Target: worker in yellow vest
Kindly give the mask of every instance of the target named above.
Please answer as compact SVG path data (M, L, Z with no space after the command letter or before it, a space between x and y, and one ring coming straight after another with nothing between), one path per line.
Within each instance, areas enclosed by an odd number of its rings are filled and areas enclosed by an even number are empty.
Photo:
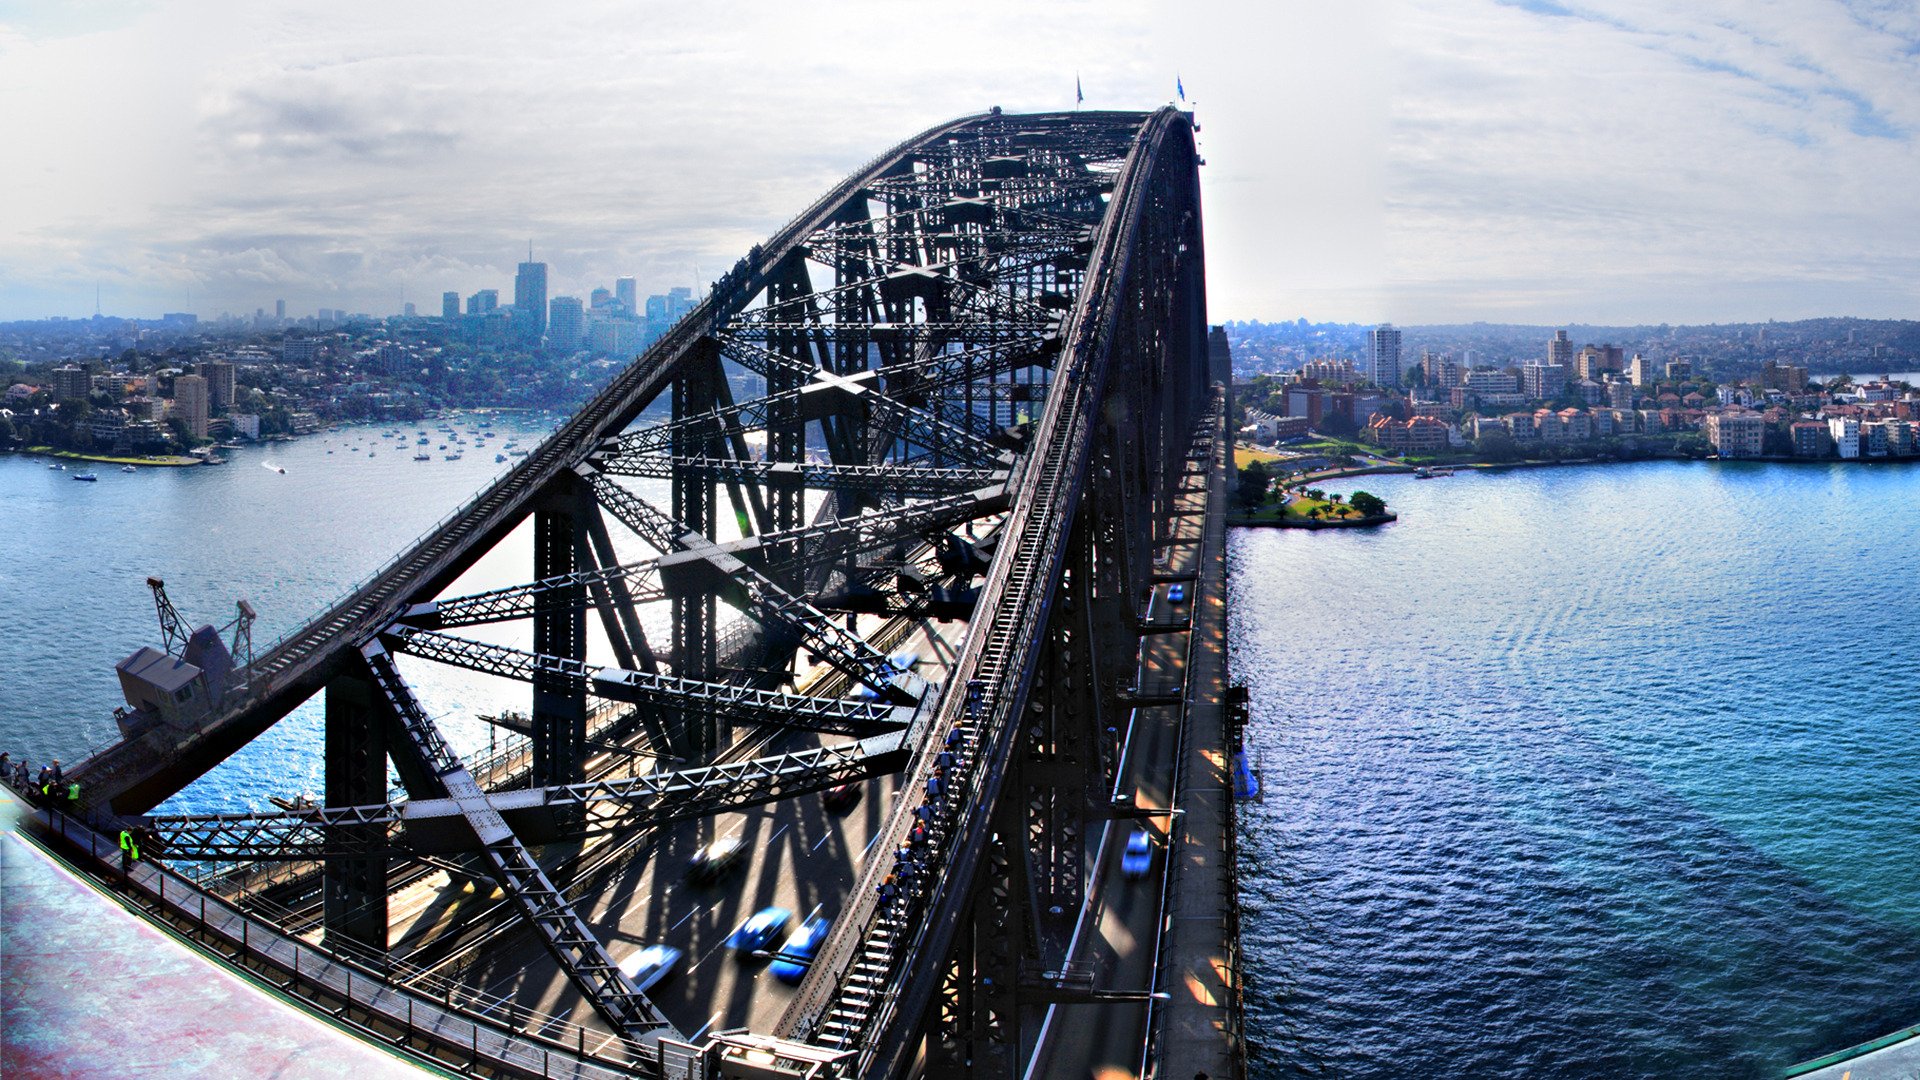
M138 844L138 838L133 830L124 829L119 832L119 846L121 853L121 869L124 876L130 868L131 863L139 860L141 856Z

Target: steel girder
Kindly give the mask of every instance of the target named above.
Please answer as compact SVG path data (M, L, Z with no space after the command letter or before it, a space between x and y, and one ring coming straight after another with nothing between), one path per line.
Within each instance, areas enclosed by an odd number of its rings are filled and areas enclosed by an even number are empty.
M599 465L608 474L641 478L703 478L712 481L738 480L765 485L784 483L799 487L895 494L905 497L944 496L1006 482L1007 471L983 468L954 469L905 465L846 465L815 462L744 461L720 457L664 455L634 455L605 460Z
M645 1043L674 1028L613 961L599 941L538 864L439 732L395 667L391 656L377 640L361 649L366 666L406 732L421 763L429 767L463 834L469 834L484 853L506 894L523 917L538 930L549 953L598 1012L622 1035Z
M733 404L610 438L606 446L607 458L670 452L677 432L686 427L717 430L730 437L765 428L779 410L790 407L805 421L852 414L862 408L903 442L938 450L974 466L1003 461L1004 452L962 422L951 422L933 413L907 406L878 392L881 372L870 370L846 377L817 368L808 374L808 382L797 389Z
M394 645L406 654L489 675L530 682L543 670L582 680L596 696L610 700L668 708L706 710L738 720L824 733L868 734L906 723L897 706L880 702L794 694L644 672L594 666L581 661L539 654L407 627L395 627Z
M1180 392L1187 373L1166 370L1191 358L1168 345L1168 336L1195 329L1171 324L1205 316L1184 281L1197 277L1197 202L1190 125L1169 109L1125 129L1138 137L1118 174L1053 380L1047 408L1037 422L1002 540L969 635L949 681L969 692L943 700L929 746L951 745L944 793L910 798L890 824L896 831L923 814L943 840L909 884L884 906L868 894L888 867L873 863L781 1022L782 1035L859 1051L862 1073L892 1074L912 1058L949 949L956 938L992 828L1027 692L1079 500L1088 480L1087 455L1102 414L1114 408L1155 411L1158 424L1178 424L1183 405L1154 395ZM1119 381L1120 358L1132 357L1148 377ZM918 782L935 764L923 758L911 774ZM1176 296L1188 306L1175 310L1165 298ZM1007 171L1025 176L1032 161ZM1192 239L1193 261L1182 262Z
M913 709L906 709L907 725L855 741L706 766L657 770L633 777L484 794L477 798L488 813L536 843L642 829L742 809L896 771L924 734L912 724ZM338 854L410 857L477 850L484 846L467 819L474 795L358 807L333 807L260 814L162 815L143 819L159 841L157 850L171 860L304 861ZM350 838L376 830L380 839L356 844Z

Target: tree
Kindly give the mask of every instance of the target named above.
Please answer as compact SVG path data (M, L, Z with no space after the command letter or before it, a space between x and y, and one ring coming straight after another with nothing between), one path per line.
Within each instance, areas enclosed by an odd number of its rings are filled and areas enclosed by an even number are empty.
M1238 489L1237 494L1240 502L1247 507L1256 507L1266 500L1271 481L1265 462L1255 460L1247 467L1239 471Z
M1353 510L1366 517L1372 517L1377 516L1385 512L1387 505L1383 499L1367 491L1361 490L1353 492L1348 501Z
M1696 433L1689 433L1677 437L1674 442L1674 447L1676 451L1692 459L1704 459L1711 450L1711 445L1705 437Z
M1475 454L1483 461L1494 463L1503 463L1517 460L1520 455L1520 448L1510 433L1503 428L1489 428L1475 440L1474 446Z

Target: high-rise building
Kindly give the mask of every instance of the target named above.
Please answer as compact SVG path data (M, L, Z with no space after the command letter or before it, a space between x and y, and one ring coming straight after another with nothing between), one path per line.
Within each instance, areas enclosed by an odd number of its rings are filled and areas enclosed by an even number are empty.
M1368 331L1368 349L1371 373L1375 382L1382 386L1398 387L1401 382L1401 332L1388 324L1382 324L1376 328Z
M191 433L197 438L206 438L208 429L209 409L209 384L204 377L197 375L181 375L174 380L174 402L173 415L183 420Z
M495 289L484 289L478 291L467 298L467 315L484 315L498 309L499 292Z
M1547 364L1560 366L1563 370L1571 370L1573 366L1574 349L1566 330L1556 331L1554 338L1549 341L1548 346Z
M591 290L588 306L592 309L598 311L608 307L614 302L614 294L609 290L603 287L599 287Z
M276 301L275 317L277 321L284 321L286 317L286 302L283 298Z
M523 344L537 344L545 334L548 312L547 277L547 264L529 261L519 264L515 279L514 316L518 336Z
M403 306L403 315L408 318L413 318L417 316L417 310L416 305L412 302L406 302Z
M1644 388L1657 384L1659 377L1655 362L1648 359L1637 352L1629 363L1628 371L1631 382L1636 387Z
M442 304L442 318L449 322L457 321L460 314L460 298L457 292L450 291L443 293Z
M578 298L566 296L552 298L549 306L550 322L548 333L548 344L555 352L570 353L580 349L585 331L585 319L583 306Z
M207 381L210 411L223 412L233 405L235 394L235 370L231 363L219 360L208 360L197 365L198 374Z
M1521 389L1530 399L1544 400L1556 398L1565 387L1567 370L1564 366L1555 364L1526 364L1521 369Z
M629 277L623 277L616 280L615 295L625 314L630 315L635 315L639 313L636 279Z
M69 400L84 401L91 395L91 373L87 368L76 365L67 365L55 369L52 373L53 398L57 401L65 401Z

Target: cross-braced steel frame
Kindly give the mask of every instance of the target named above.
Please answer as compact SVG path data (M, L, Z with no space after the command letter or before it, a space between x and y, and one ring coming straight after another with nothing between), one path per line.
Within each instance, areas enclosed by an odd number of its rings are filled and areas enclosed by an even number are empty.
M705 301L523 462L357 591L261 659L232 707L193 733L151 729L83 765L87 789L116 814L141 815L318 691L326 695L326 805L266 814L145 816L167 859L285 863L324 880L326 939L385 950L388 887L412 865L458 866L492 877L507 897L495 930L532 932L646 1071L680 1036L609 957L536 850L555 841L652 829L893 771L908 781L777 1033L792 1055L811 1043L840 1075L898 1073L921 1050L940 1070L1011 1076L1025 1050L1023 974L1059 961L1088 882L1088 835L1116 767L1103 742L1136 656L1153 542L1207 384L1197 165L1187 116L1161 113L985 114L928 130L857 172L718 281ZM518 757L470 767L401 673L401 656L520 681L531 689ZM931 678L900 669L870 636L880 613L909 618L972 613L959 653ZM534 563L524 584L448 596L457 578L523 522L532 532ZM493 624L526 625L531 648L503 646L450 631ZM647 637L649 604L670 610L665 641ZM629 775L592 775L610 748ZM635 427L640 414L664 399L668 419ZM386 798L389 762L409 797ZM780 744L793 731L830 740Z

